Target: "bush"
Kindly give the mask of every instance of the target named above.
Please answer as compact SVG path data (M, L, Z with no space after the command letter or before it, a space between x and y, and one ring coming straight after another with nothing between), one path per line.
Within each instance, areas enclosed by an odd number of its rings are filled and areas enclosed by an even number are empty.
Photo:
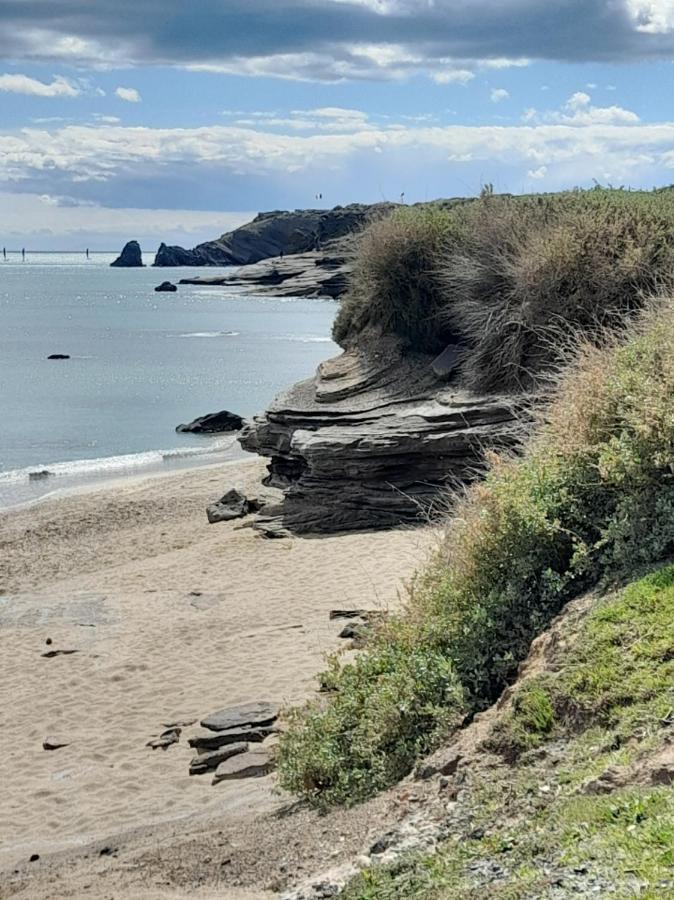
M370 648L352 665L331 671L329 680L335 691L322 707L312 704L295 714L293 726L281 743L281 783L288 788L331 803L358 799L396 780L414 761L467 715L490 704L513 678L533 639L572 596L601 581L617 581L645 565L674 555L674 324L674 305L668 303L646 317L624 345L601 350L589 346L558 386L556 396L520 459L493 458L485 481L470 488L458 502L442 548L432 566L419 578L405 614L376 635Z
M370 225L359 242L350 287L340 306L333 330L333 339L344 346L364 331L374 327L384 333L397 335L413 348L433 352L442 350L453 336L453 326L446 321L440 323L439 314L444 298L444 290L438 276L438 266L447 246L455 240L459 225L451 210L429 206L402 208Z
M354 662L339 669L334 659L331 672L324 674L324 684L335 684L335 693L325 702L315 701L291 715L291 729L282 738L282 750L279 763L280 781L286 789L308 796L324 806L332 802L354 803L389 785L405 775L418 757L432 748L438 736L460 723L461 689L450 662L443 654L420 648L409 651L404 642L393 639L381 643L370 652L360 655Z
M449 343L462 343L465 349L461 376L463 385L478 392L531 390L558 368L569 342L581 335L598 343L643 304L645 296L674 287L674 192L631 192L597 189L593 191L522 197L496 196L487 192L478 200L446 207L430 206L403 208L369 226L359 243L349 290L336 317L333 335L337 342L348 347L361 333L373 329L400 337L411 350L436 354Z
M669 194L634 194L617 191L596 190L591 192L517 199L486 196L467 210L461 246L448 254L442 267L447 321L466 338L468 351L463 372L464 384L475 391L532 389L542 377L559 367L567 341L579 334L599 340L642 305L645 297L674 284L674 207Z

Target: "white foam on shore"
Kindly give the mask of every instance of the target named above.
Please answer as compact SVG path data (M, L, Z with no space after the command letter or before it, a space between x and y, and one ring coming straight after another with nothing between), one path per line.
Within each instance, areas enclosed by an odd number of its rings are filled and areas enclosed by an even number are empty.
M200 332L184 333L179 335L180 338L212 338L223 337L238 336L241 332L231 331L213 331L209 332Z
M93 488L109 481L124 480L164 473L169 474L174 471L223 463L245 457L244 452L238 448L236 434L232 433L225 438L204 437L205 446L182 447L99 458L36 465L0 473L0 513L39 502L53 495L60 495L76 490ZM36 477L37 472L47 474Z
M235 442L235 438L230 435L225 439L210 439L207 447L184 447L97 458L36 465L0 473L0 485L29 481L32 474L44 471L50 473L44 478L45 482L53 478L92 476L103 476L117 472L139 469L160 464L167 460L208 456L220 453L231 448Z

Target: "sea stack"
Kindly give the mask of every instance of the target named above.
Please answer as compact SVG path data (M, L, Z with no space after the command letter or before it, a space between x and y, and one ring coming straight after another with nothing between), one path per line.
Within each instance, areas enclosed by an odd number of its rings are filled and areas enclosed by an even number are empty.
M143 267L142 255L139 243L135 239L126 243L119 257L111 263L111 267Z

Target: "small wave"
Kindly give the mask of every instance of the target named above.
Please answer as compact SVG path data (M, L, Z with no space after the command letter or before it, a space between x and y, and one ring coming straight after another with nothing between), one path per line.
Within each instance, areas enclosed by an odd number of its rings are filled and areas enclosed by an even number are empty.
M71 478L98 477L121 472L132 471L153 466L159 466L165 461L183 458L207 456L224 452L234 445L236 438L230 435L225 439L214 439L209 441L207 446L199 447L185 447L90 459L36 465L0 473L0 485L28 481L32 473L35 480L35 473L47 473L39 479L49 482L54 478Z
M179 335L180 338L214 338L228 336L238 336L241 332L231 331L212 331L199 332L185 333Z
M288 334L282 335L274 336L273 340L278 340L294 342L309 343L332 343L332 338L327 336L293 335Z

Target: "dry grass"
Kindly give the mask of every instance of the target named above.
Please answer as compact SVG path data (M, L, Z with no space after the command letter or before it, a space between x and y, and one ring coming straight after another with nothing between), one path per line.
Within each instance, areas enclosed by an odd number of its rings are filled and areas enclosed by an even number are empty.
M545 385L564 359L568 345L582 336L598 345L643 306L645 297L674 288L674 192L637 193L599 190L515 198L486 194L479 200L449 207L418 207L397 210L391 217L377 222L364 233L356 256L352 283L335 322L334 337L347 347L366 329L397 335L410 349L436 354L449 343L460 342L465 348L461 377L464 385L478 392L529 391Z

